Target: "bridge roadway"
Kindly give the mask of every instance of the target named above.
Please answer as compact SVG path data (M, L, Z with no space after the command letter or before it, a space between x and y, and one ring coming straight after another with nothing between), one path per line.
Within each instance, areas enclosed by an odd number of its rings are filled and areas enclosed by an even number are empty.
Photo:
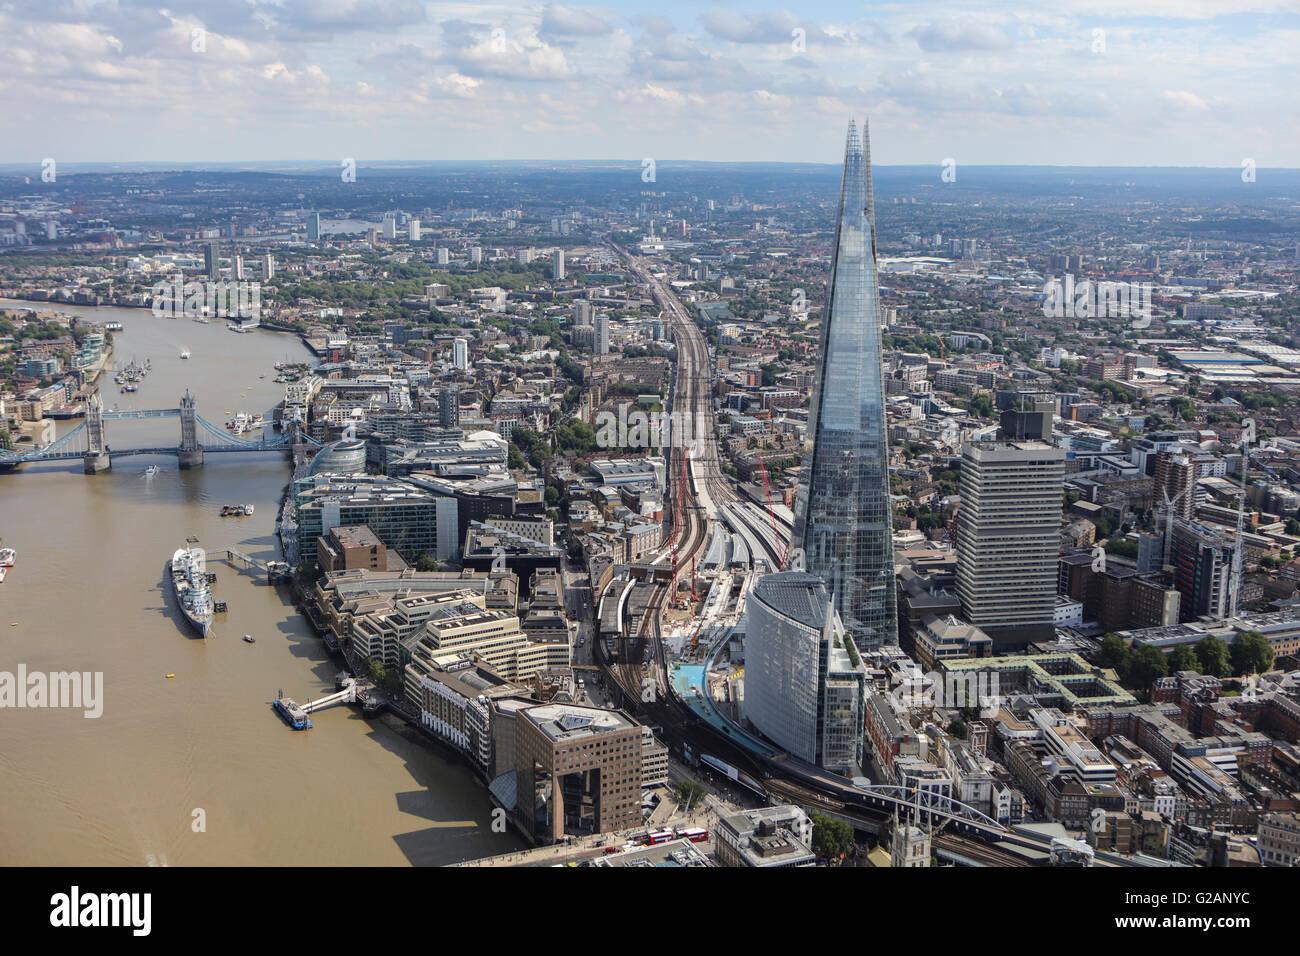
M88 461L87 473L92 473L90 463L95 460L144 455L179 455L183 467L200 464L206 454L259 452L292 450L300 438L305 443L319 448L320 443L296 429L273 439L243 439L208 421L193 411L193 403L188 394L182 401L182 407L162 409L103 409L96 397L88 407L87 419L59 439L43 448L23 452L0 449L0 468L12 470L23 464L81 459ZM178 445L119 448L107 445L104 423L110 421L131 421L156 420L165 418L181 418L182 440ZM199 441L200 432L207 435L208 441ZM92 470L102 470L103 462Z

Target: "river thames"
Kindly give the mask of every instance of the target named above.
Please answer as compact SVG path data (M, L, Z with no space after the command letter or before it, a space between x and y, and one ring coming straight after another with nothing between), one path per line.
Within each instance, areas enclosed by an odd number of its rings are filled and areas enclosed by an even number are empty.
M192 535L208 550L232 547L266 561L280 558L274 527L281 493L291 475L282 453L210 454L202 468L180 472L174 455L115 459L111 471L87 477L79 461L30 465L0 477L0 538L19 555L0 591L0 672L103 672L103 714L96 719L72 709L0 709L0 865L436 865L510 851L523 845L515 833L493 833L487 791L465 765L435 750L395 717L364 718L348 706L315 713L312 731L291 732L269 708L279 689L302 703L331 692L340 667L289 601L287 589L268 586L263 576L213 562L216 598L229 603L206 642L190 635L165 582L165 562ZM196 397L198 414L218 426L240 411L267 415L283 395L274 363L313 360L297 337L265 330L235 335L218 319L206 324L154 317L149 311L1 301L0 307L59 311L124 324L115 335L113 366L150 360L152 369L136 393L121 393L109 371L99 380L106 409L176 408L186 388ZM167 446L179 443L179 419L106 422L108 447ZM221 518L222 504L253 503L252 517ZM77 425L60 422L60 435Z

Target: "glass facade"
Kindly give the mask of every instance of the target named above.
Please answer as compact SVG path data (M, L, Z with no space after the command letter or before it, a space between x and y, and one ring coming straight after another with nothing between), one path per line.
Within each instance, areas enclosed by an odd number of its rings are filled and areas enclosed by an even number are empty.
M316 560L315 539L333 527L366 525L389 547L394 549L407 561L413 563L426 553L441 559L459 554L454 540L446 540L449 529L455 529L456 499L438 497L396 480L380 476L348 475L314 475L294 481L293 489L299 540L306 545L302 553L303 560L314 567Z
M819 609L814 606L791 611L783 599L788 596L781 584L797 576L789 574L759 577L747 603L748 620L745 644L745 715L761 733L790 753L809 763L816 763L818 758L818 737L821 622L812 617ZM799 580L816 581L811 576L799 575Z
M856 775L862 759L866 668L846 643L846 634L819 576L804 573L788 572L765 575L756 581L746 605L744 713L754 727L793 756L841 774Z
M841 618L859 648L866 649L897 641L897 618L892 547L892 527L881 359L881 335L869 142L851 122L849 128L826 309L821 334L821 358L814 386L802 475L795 505L794 545L803 549L806 570L821 577L834 597Z

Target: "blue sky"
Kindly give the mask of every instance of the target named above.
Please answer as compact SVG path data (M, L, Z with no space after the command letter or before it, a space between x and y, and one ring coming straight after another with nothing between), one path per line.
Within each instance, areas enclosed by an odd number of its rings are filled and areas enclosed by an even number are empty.
M679 159L837 162L848 116L869 116L878 163L1163 165L1300 167L1300 0L1064 0L1040 3L958 0L871 3L818 0L800 4L719 0L595 3L421 2L417 0L176 0L164 6L130 0L0 0L0 120L8 134L0 144L0 162L199 161L302 159Z

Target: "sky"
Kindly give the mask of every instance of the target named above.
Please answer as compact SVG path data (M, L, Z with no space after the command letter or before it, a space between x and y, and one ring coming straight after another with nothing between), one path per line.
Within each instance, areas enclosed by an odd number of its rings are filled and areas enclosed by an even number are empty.
M839 162L848 118L869 118L875 163L1141 166L1300 167L1300 0L917 0L866 4L821 0L792 4L730 0L581 3L421 2L417 0L172 0L165 5L134 0L0 0L0 163L124 162L333 161L575 159Z

